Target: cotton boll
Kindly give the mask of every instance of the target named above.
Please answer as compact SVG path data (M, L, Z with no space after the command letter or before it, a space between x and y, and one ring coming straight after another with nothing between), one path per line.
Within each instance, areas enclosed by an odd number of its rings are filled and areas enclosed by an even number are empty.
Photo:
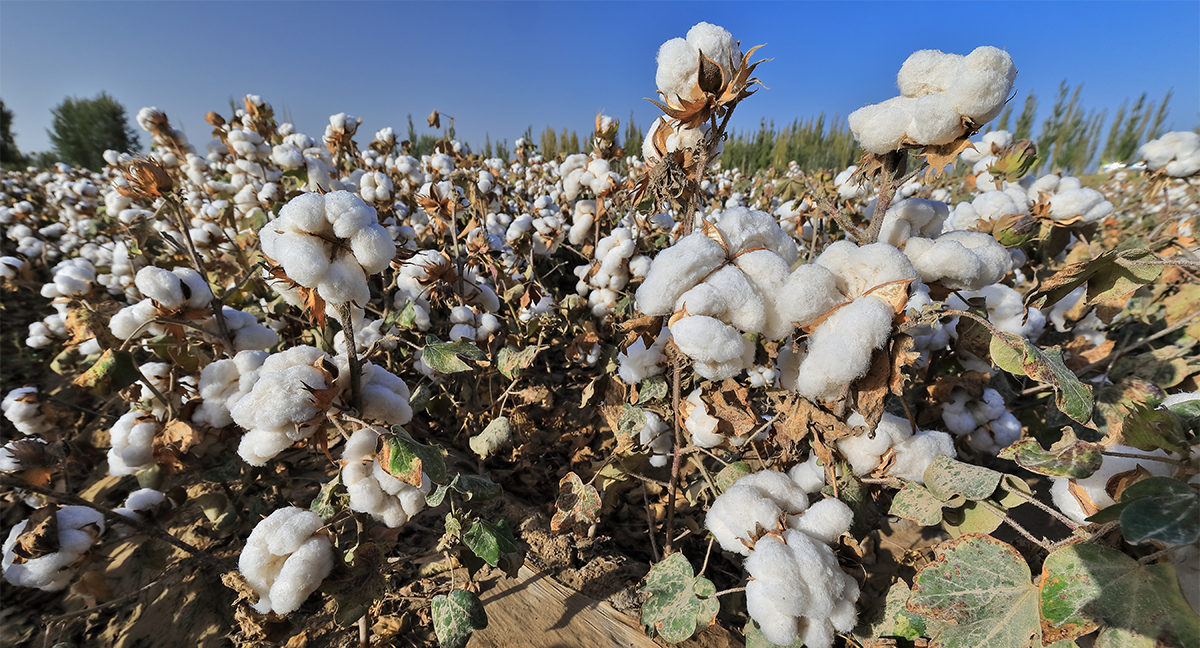
M840 308L818 326L809 339L807 356L800 365L796 381L796 391L810 400L833 400L839 397L849 383L866 373L874 350L883 346L891 334L893 313L892 307L882 300L867 296Z
M381 227L364 228L356 233L350 238L350 246L356 260L361 264L368 274L380 273L389 266L396 253L396 245L389 233Z
M259 596L259 600L253 607L261 614L271 613L286 614L298 608L329 574L333 566L332 546L327 536L312 534L324 524L316 513L295 507L288 507L276 511L259 523L251 533L239 559L239 569Z
M1074 480L1060 477L1052 478L1053 484L1051 491L1053 502L1060 511L1082 525L1090 514L1085 511L1071 491L1069 482L1074 481L1077 488L1081 490L1097 509L1104 509L1116 503L1105 489L1109 480L1117 474L1135 470L1140 467L1149 472L1151 476L1171 476L1175 470L1173 465L1155 460L1171 457L1168 453L1162 450L1146 452L1129 446L1115 445L1107 449L1111 452L1137 455L1145 459L1104 455L1101 467L1088 478Z
M893 446L895 453L895 461L888 470L888 475L923 484L925 470L937 456L946 456L953 459L957 457L952 438L944 432L936 431L919 431L908 439Z
M829 269L835 277L837 289L849 299L856 299L866 294L870 290L885 283L920 278L905 254L888 243L878 243L859 247L848 241L843 240L832 243L814 262Z
M739 207L725 209L716 225L724 236L732 254L758 247L764 247L776 253L790 266L799 258L795 241L784 233L775 218L766 212Z
M730 265L722 268L713 273L703 282L682 295L676 303L675 311L718 318L745 332L754 333L761 330L765 321L762 295L737 266Z
M774 502L762 496L760 492L751 486L735 483L717 498L705 516L705 525L724 550L749 556L751 552L749 544L753 544L756 528L760 526L765 529L777 528L782 511Z
M136 275L135 283L139 291L148 298L153 300L166 309L178 309L183 303L184 297L178 276L169 271L151 265L140 270Z
M638 435L639 443L651 452L650 462L652 466L659 467L665 466L670 462L672 446L672 439L670 435L670 426L657 414L653 412L645 412L645 423Z
M917 99L899 96L880 103L866 106L851 113L848 118L848 123L856 139L863 148L872 153L883 154L898 149L906 135L907 128L912 120Z
M1050 198L1050 214L1056 220L1065 220L1081 217L1083 222L1088 223L1095 222L1112 213L1114 207L1099 191L1089 188L1076 188L1063 191L1061 189Z
M963 55L944 53L938 50L928 49L915 52L906 59L897 76L897 85L902 95L906 97L918 98L935 93L944 93L953 82Z
M794 466L789 471L788 476L803 490L807 493L817 493L825 484L825 467L821 465L815 453L812 453L806 462Z
M706 407L701 397L702 389L697 387L686 399L691 405L685 416L683 423L685 429L690 433L693 443L700 447L711 448L721 444L726 440L725 436L717 432L719 421L707 413Z
M366 276L361 265L350 255L341 255L330 265L317 287L318 294L328 303L335 304L350 302L360 305L365 305L371 300Z
M69 584L74 575L73 567L106 528L103 514L90 508L81 506L62 506L54 514L56 519L58 550L41 556L18 563L14 550L17 542L28 526L29 520L23 520L14 525L3 546L3 558L0 564L5 580L14 585L41 589L45 591L61 590Z
M746 475L738 479L737 483L756 488L762 496L771 500L787 515L797 515L804 512L808 507L808 498L804 490L784 473L771 470L764 470L759 472Z
M942 231L943 223L949 216L949 209L945 203L919 198L906 198L895 203L887 210L879 235L879 240L898 247L911 237L916 236L933 238Z
M159 426L157 420L152 416L140 410L134 410L123 415L110 430L110 440L111 446L108 453L109 474L115 476L133 475L142 469L155 465L152 443Z
M753 351L753 344L739 333L737 329L717 319L705 315L681 318L672 325L671 330L675 342L683 353L699 363L723 366L717 373L721 376L709 375L699 367L696 369L712 381L731 377L749 365L743 363L748 353L752 361Z
M970 231L954 231L946 233L934 240L919 238L908 239L905 252L925 283L940 281L944 286L953 290L977 290L996 283L1012 270L1012 259L1007 250L988 234Z
M775 541L765 541L745 560L745 568L752 578L746 586L747 612L758 625L767 639L777 645L791 645L798 636L797 617L801 616L810 601L810 594L799 572L791 551L783 543Z
M937 145L949 143L963 134L962 119L950 97L942 92L921 97L914 106L912 120L907 127L906 132L909 139L918 144L929 145Z
M407 522L410 517L420 512L425 507L424 496L432 490L432 483L426 475L422 474L422 483L419 488L397 479L385 471L374 454L381 431L377 428L368 427L356 431L349 440L342 455L343 465L342 478L349 492L351 509L370 514L375 519L392 528L396 528Z

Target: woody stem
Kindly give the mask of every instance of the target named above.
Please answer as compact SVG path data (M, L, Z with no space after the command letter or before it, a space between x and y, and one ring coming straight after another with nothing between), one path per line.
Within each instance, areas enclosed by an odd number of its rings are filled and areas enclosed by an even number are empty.
M361 388L361 363L358 356L354 330L352 320L353 302L342 302L338 308L338 312L347 346L347 352L350 375L351 391L351 406L361 415L363 406Z

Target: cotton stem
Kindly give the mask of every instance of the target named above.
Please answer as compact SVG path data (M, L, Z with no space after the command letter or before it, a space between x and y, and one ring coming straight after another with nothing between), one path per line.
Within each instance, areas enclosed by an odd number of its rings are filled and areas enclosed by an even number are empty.
M222 339L230 356L237 352L223 314L224 305L222 299L218 297L216 291L211 289L212 283L206 270L201 257L190 235L190 230L184 217L183 207L172 198L168 197L164 199L170 204L178 227L184 239L193 264L208 285L213 296L210 305Z
M361 374L362 370L357 351L355 336L352 320L353 304L349 302L344 302L339 305L338 311L347 345L347 351L350 376L351 394L351 405L357 412L362 413Z
M863 244L875 243L878 239L886 213L900 184L897 180L897 176L904 173L907 153L902 150L888 152L881 159L883 167L878 188L876 206Z
M681 463L682 433L680 402L680 378L682 361L680 357L676 356L673 362L672 403L674 442L671 470L668 486L668 502L663 557L669 556L673 549L673 532L676 503L676 493Z

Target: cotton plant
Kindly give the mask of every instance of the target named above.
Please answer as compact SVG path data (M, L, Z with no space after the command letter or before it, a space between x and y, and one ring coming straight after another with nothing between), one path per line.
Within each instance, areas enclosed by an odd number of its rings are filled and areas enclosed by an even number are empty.
M425 496L432 490L432 483L426 474L421 473L421 485L415 486L399 479L388 472L380 462L376 450L381 434L379 428L365 427L354 432L347 442L341 458L341 479L348 492L350 509L367 514L390 528L398 528L425 508Z
M824 498L810 505L807 493L784 473L766 470L741 477L714 501L705 518L705 524L723 549L745 556L744 566L750 577L746 587L747 611L769 641L778 645L790 645L798 640L812 648L830 648L836 633L849 632L857 622L856 604L860 591L858 583L841 569L831 547L849 528L853 515L848 506L834 498Z
M310 511L294 507L287 507L276 510L257 524L247 539L238 560L238 569L258 596L258 601L251 606L260 614L288 614L298 609L332 571L334 563L333 548L328 536L318 531L325 525L320 516Z
M29 556L24 550L20 555L16 552L18 543L24 533L31 530L30 525L34 518L22 520L12 527L3 547L2 567L4 579L13 585L40 589L46 591L62 590L68 586L75 576L76 567L106 528L103 514L91 508L80 506L51 506L47 509L39 509L34 515L44 520L47 515L53 517L53 526L57 531L57 537L53 542L56 550L48 552L34 550L39 555Z
M998 115L1011 95L1017 71L1009 53L995 47L981 46L965 56L933 50L921 50L913 53L903 64L897 76L897 84L901 94L883 102L866 106L851 113L847 121L856 139L867 152L881 155L907 146L914 147L945 145L961 137L968 131L983 125Z

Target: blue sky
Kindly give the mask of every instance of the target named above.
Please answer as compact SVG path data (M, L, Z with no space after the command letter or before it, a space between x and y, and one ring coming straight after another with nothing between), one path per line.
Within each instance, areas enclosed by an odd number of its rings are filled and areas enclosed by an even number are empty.
M1192 130L1200 119L1200 3L1191 2L652 2L29 2L6 0L0 3L0 97L15 114L16 142L23 152L49 149L50 110L66 96L89 97L106 90L134 114L142 106L159 106L201 149L209 135L202 116L211 109L229 116L229 99L255 93L292 118L299 131L319 137L330 115L342 111L361 117L364 143L379 128L392 125L403 138L409 113L421 131L431 109L455 117L457 136L480 149L485 135L511 143L531 126L536 136L546 125L589 133L597 111L647 127L658 111L642 98L654 96L655 54L660 44L702 21L722 25L747 47L766 42L758 54L775 59L757 68L766 87L739 107L732 123L736 129L755 129L763 118L781 124L823 113L832 118L895 95L895 74L911 51L930 48L963 54L982 44L1007 48L1018 67L1016 110L1031 89L1048 110L1061 80L1081 85L1084 106L1114 113L1122 100L1146 92L1156 102L1173 87L1168 127Z

